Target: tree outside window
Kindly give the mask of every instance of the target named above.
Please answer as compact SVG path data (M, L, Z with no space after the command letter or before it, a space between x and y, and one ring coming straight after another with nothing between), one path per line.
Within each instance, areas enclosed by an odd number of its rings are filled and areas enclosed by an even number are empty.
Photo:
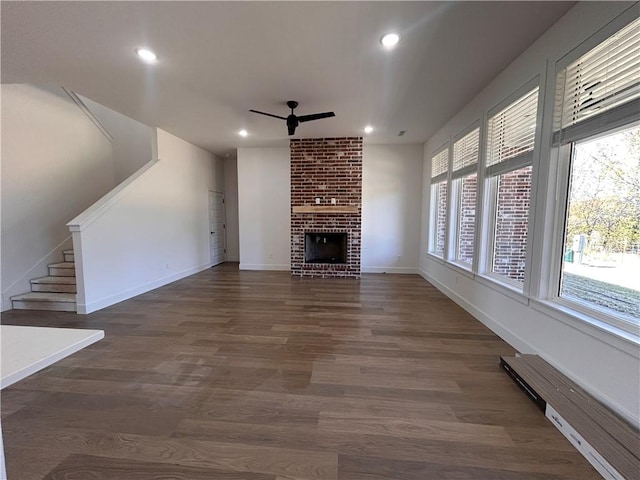
M565 240L560 296L608 309L640 321L640 125L602 137L591 139L574 144L571 165L571 177L566 221Z

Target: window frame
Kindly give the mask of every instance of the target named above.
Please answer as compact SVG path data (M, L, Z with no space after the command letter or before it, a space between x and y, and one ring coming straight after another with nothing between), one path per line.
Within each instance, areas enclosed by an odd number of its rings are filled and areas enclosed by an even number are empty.
M450 215L451 219L449 233L449 242L451 249L449 258L451 263L467 272L476 272L477 267L478 247L479 214L480 210L479 200L480 196L480 173L482 156L483 136L484 131L483 124L479 118L452 138L450 151L451 163L450 205ZM466 178L475 174L476 176L475 215L474 222L473 255L471 264L458 259L460 235L460 222L462 186L462 181ZM475 164L462 168L457 171L453 171L453 166L455 147L456 143L476 129L478 130L478 152Z
M437 250L438 226L439 187L443 184L448 187L446 178L430 184L430 220L429 218L430 232L428 242L428 253L436 258L443 260L446 260L447 244L447 225L449 217L450 217L447 206L445 206L445 217L444 221L445 227L443 251L441 255ZM449 190L447 188L447 195L446 204L448 206L450 194Z
M451 179L451 195L452 199L451 206L451 214L452 224L450 230L451 237L450 242L452 248L451 257L451 263L469 272L474 271L474 267L477 255L476 234L478 226L478 209L477 205L478 195L478 183L479 183L477 171L476 170ZM474 175L476 178L476 189L474 201L475 215L474 214L473 248L471 262L465 262L459 258L461 223L463 185L463 181Z
M600 128L592 135L583 134L578 138L572 138L572 141L553 147L557 155L557 175L556 196L557 200L554 218L553 253L550 269L547 297L550 302L563 308L575 311L584 316L590 317L597 321L614 327L623 331L637 335L640 331L640 321L636 323L626 320L624 316L613 314L611 310L584 302L571 300L560 295L564 247L566 239L566 225L569 205L570 181L572 170L572 164L575 153L575 144L584 141L592 140L640 125L640 111L637 119L631 121L624 125L615 124L610 130L602 132Z
M545 97L541 76L537 75L488 111L483 122L484 132L481 136L481 156L479 166L478 182L482 184L478 191L482 196L481 222L479 227L481 238L476 247L479 253L478 257L477 275L481 278L504 287L508 291L528 300L531 281L532 244L534 233L534 217L535 213L537 178L536 166L539 155L544 110L543 105ZM498 180L499 176L528 166L532 167L531 189L529 203L524 276L523 282L519 282L506 276L493 272L493 259L495 251L495 240L497 213ZM523 153L498 163L488 166L489 160L489 124L493 116L527 95L537 88L536 115L536 123L532 150Z
M624 339L623 343L616 342L615 345L626 350L629 342L637 347L640 343L640 326L596 306L591 307L585 302L576 302L560 296L560 287L565 237L573 146L577 142L611 134L640 123L640 98L618 106L568 127L560 134L562 125L558 125L558 82L565 79L565 69L638 19L637 13L629 8L585 41L557 61L554 68L548 70L548 85L553 85L554 99L548 107L551 126L548 131L549 151L549 180L547 186L549 193L548 198L556 198L555 206L548 218L544 219L545 229L544 240L550 243L551 247L544 256L549 266L541 277L536 296L531 298L533 307L573 326L588 332L594 327L599 332L605 332L616 339Z
M447 151L447 167L446 171L435 176L429 175L429 196L430 200L429 215L429 229L427 243L427 254L442 261L446 261L449 257L449 233L451 193L450 177L451 157L451 141L447 141L434 150L430 158L431 170L432 171L434 158L441 154L442 152ZM445 227L443 252L441 256L436 250L438 230L437 229L438 192L434 188L442 183L445 183L447 188L447 196L445 206L445 217L444 221Z

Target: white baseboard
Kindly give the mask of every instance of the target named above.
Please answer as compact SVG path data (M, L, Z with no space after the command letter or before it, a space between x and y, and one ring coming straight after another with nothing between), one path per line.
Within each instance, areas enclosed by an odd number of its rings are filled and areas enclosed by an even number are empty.
M170 275L117 293L85 304L77 304L77 314L89 314L123 301L142 294L207 269L211 267L211 262L187 269Z
M288 264L253 264L239 263L239 270L258 270L279 271L290 271L292 267Z
M427 281L465 310L495 333L520 353L537 353L536 349L530 344L504 327L498 322L487 314L447 287L432 277L421 268L418 273Z
M393 274L418 274L418 268L400 267L385 267L365 266L361 266L361 273L375 273L382 274L386 273Z
M632 424L637 424L640 420L638 413L630 411L613 400L609 395L582 379L577 378L570 372L563 368L561 363L556 360L553 355L539 350L523 339L504 327L497 321L444 285L435 279L421 268L418 273L427 281L486 326L520 353L528 353L540 355L550 364L579 385L593 397L619 414Z

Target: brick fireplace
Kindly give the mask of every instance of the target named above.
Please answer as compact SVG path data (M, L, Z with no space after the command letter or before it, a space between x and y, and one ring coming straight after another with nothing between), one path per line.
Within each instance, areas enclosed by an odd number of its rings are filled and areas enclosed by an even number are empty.
M295 139L290 142L291 158L291 267L292 274L298 276L359 278L361 263L361 208L362 186L362 137L342 137L338 138ZM341 245L346 244L344 256L333 254L325 261L319 261L309 256L309 251L319 250L308 242L321 244L343 236L334 234L346 234L346 242L341 239ZM308 262L304 260L306 251Z

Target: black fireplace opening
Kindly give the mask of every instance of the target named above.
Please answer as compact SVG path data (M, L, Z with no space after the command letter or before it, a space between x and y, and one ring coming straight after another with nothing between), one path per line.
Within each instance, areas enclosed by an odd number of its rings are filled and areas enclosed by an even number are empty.
M347 233L305 232L305 263L318 263L347 264Z

